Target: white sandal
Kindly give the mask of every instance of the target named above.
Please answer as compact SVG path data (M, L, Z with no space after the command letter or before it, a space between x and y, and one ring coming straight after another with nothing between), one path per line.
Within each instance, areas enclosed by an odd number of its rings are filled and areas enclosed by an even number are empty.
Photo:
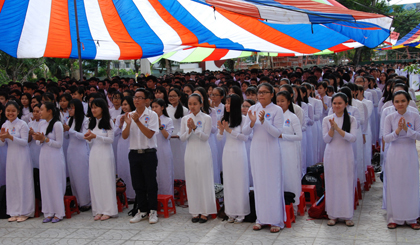
M330 226L334 226L336 224L336 220L332 219L330 219L329 221L328 219L327 225Z

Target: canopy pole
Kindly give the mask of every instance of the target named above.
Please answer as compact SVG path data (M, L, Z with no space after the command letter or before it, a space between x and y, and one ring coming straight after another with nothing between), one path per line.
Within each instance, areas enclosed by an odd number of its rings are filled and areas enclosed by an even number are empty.
M76 0L74 0L75 17L76 25L77 40L78 54L79 65L80 81L83 81L83 70L82 66L81 51L81 45L79 33L78 21L77 6Z

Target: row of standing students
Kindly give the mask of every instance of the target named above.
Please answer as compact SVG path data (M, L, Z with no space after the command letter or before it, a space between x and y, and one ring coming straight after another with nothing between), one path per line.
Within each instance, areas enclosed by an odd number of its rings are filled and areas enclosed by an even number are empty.
M190 212L193 216L193 222L215 212L213 183L217 180L218 171L213 170L218 167L217 156L210 144L212 132L219 144L225 141L230 143L222 147L222 166L224 174L226 211L230 221L241 222L249 212L248 198L249 182L253 179L258 219L254 229L261 229L262 225L270 224L274 233L284 226L284 204L283 191L290 191L300 195L300 179L303 173L302 154L302 130L301 121L294 113L300 109L294 103L295 94L306 92L302 88L298 91L285 86L281 88L282 92L276 95L277 106L271 103L274 96L274 88L267 84L262 84L258 90L258 103L250 107L246 118L241 115L241 107L248 106L233 95L229 96L225 107L216 101L211 109L209 105L209 100L204 89L196 88L195 95L190 97L188 104L190 114L186 114L187 110L181 105L169 106L168 111L178 113L179 133L172 138L171 143L178 137L182 141L188 141L184 155L181 147L173 154L184 156L183 166L190 206ZM324 88L321 84L318 89L323 112L320 117L323 121L322 139L327 145L324 157L326 176L327 210L330 217L330 225L334 225L337 218L346 219L346 224L351 225L352 211L352 202L355 180L358 172L355 160L357 153L353 148L359 134L357 130L361 124L356 119L357 111L348 106L354 91L339 94L331 98L325 95ZM32 128L27 134L34 138L45 150L40 152L40 164L51 162L44 154L56 154L58 160L64 163L62 147L63 132L73 133L75 139L94 142L86 165L89 169L89 183L93 212L103 220L116 215L116 206L101 207L101 203L116 198L112 194L115 187L115 162L109 161L110 165L104 169L103 160L115 157L102 154L104 150L110 154L109 147L125 119L122 114L115 122L119 126L114 127L108 111L109 125L99 125L103 116L108 110L106 104L92 101L92 113L95 120L83 118L84 131L71 131L70 127L78 127L76 123L64 126L56 119L52 127L50 121L57 117L53 107L47 103L40 108L42 118L46 119L37 132ZM43 211L46 216L45 221L59 222L64 215L57 197L64 193L65 180L65 163L53 167L55 174L44 175L41 170L48 168L40 166L43 201ZM169 141L175 123L168 120L159 124L169 129L164 136L166 148L160 152L168 153ZM10 137L17 138L13 129L6 123L0 137L10 145ZM30 216L31 212L19 211L10 215L17 220ZM180 99L179 91L173 90L169 92L169 100ZM55 183L62 183L49 190L43 181L51 180ZM108 199L97 199L94 194L104 192L109 191ZM157 103L156 110L162 117L165 105ZM172 164L168 164L163 170L170 175L174 172ZM109 176L109 183L95 187L95 183L102 183L104 176ZM341 102L343 114L337 116L340 105L332 106L336 100ZM221 90L215 89L212 97L224 96ZM6 117L13 122L12 112L8 114L9 104L6 108ZM51 211L48 211L48 200L44 211L44 199L51 200ZM336 200L342 200L348 209L336 205ZM334 114L326 119L324 115L333 107ZM345 156L342 167L335 163ZM75 109L78 103L73 102L71 110ZM338 179L346 191L337 185ZM247 151L246 142L251 142ZM72 176L75 181L81 176ZM253 175L250 179L249 167ZM14 199L15 204L22 200ZM184 116L180 116L180 107ZM27 203L31 211L31 202ZM318 152L312 150L314 156ZM235 113L239 115L232 119ZM239 162L236 156L241 156ZM175 169L179 169L175 162ZM10 128L12 133L6 130ZM173 191L173 187L167 189Z

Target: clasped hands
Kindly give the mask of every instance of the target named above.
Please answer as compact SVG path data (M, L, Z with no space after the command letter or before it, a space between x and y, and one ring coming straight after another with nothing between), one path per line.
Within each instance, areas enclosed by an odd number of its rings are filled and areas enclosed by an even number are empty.
M330 129L336 130L339 129L334 119L334 118L330 119L329 120L331 127Z
M84 139L90 141L95 138L96 138L96 134L92 133L90 130L90 128L84 136Z
M405 118L403 117L401 117L398 123L398 128L396 129L396 133L398 136L402 129L403 130L407 132L408 130L407 124Z
M123 120L128 124L126 125L130 125L133 120L136 124L137 123L139 122L140 115L136 112L138 111L133 111L135 112L131 114L127 112L123 117L120 118L124 118Z
M223 120L217 122L217 126L219 130L219 132L222 136L223 135L223 131L225 130L229 133L233 132L231 131L233 130L229 127L229 123L227 121Z
M0 139L3 143L8 137L8 139L13 140L13 136L11 135L10 134L8 129L7 128L7 132L5 128L1 128L0 135Z
M190 132L193 130L195 130L197 128L195 124L193 119L191 118L190 117L187 121L187 127L189 128Z

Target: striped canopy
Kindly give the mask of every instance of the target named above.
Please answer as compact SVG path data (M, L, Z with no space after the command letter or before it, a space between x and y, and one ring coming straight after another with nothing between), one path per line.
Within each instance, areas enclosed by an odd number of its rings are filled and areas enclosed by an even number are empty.
M301 56L306 54L298 53L283 53L261 52L240 51L234 50L223 49L209 48L200 47L196 48L187 48L183 50L175 51L163 54L164 55L149 58L149 60L152 64L156 63L163 58L166 59L182 63L197 62L209 61L218 60L225 60L229 59L247 57L255 55L264 56L280 57L291 56ZM320 55L331 54L344 51L363 46L363 45L357 42L351 41L343 43L341 45L312 54L313 55Z
M391 46L387 46L382 48L375 49L378 50L385 50L398 49L406 47L413 47L420 48L420 24L419 24L405 36L396 42L395 45Z
M314 54L328 49L333 51L348 48L342 44L351 41L373 48L384 41L388 36L392 20L385 16L346 9L332 0L194 0L76 0L80 40L82 44L81 55L82 59L118 60L135 59L153 57L174 51L200 47L219 50L214 55L213 59L220 59L226 56L225 51L267 52L288 55ZM63 58L78 58L75 7L72 0L0 0L0 49L13 57L22 58L52 57Z

